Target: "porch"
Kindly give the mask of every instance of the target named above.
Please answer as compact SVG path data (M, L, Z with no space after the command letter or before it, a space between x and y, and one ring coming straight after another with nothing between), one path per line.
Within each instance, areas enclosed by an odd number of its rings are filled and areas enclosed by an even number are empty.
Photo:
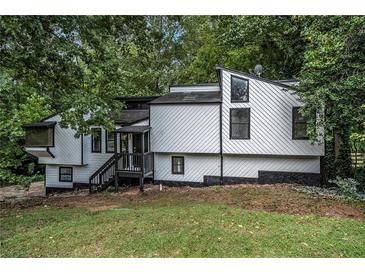
M114 137L110 144L114 149L114 155L90 177L89 182L90 192L93 192L93 190L100 191L106 188L113 183L117 191L118 188L118 182L120 178L139 178L140 190L143 191L145 178L153 178L154 160L153 154L150 150L150 126L126 126L113 131Z

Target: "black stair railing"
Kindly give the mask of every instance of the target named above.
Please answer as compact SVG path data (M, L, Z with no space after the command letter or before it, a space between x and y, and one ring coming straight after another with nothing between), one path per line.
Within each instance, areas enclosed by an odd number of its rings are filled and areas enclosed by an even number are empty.
M89 189L90 193L101 191L108 187L108 186L113 180L116 173L115 166L115 161L121 156L117 154L118 155L114 155L109 159L97 170L90 176L89 181Z

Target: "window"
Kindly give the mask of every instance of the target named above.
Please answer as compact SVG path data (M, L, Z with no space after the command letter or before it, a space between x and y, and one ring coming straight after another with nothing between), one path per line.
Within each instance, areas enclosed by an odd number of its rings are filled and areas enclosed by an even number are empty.
M120 139L120 149L122 153L127 153L129 151L128 146L128 134L122 133L121 132Z
M248 102L249 100L249 81L248 79L240 78L235 76L231 76L231 102Z
M92 148L92 152L102 153L101 152L101 128L94 128L91 130L92 136L91 134Z
M293 107L292 112L292 139L303 139L301 140L309 139L307 133L307 121L299 112L300 107Z
M73 180L73 171L72 167L59 167L59 181L62 182L72 182Z
M144 135L144 151L146 154L149 150L149 132L145 132Z
M54 145L54 127L37 127L33 128L27 128L26 131L25 146L31 147L34 146L38 146L53 147Z
M230 112L230 139L250 139L250 109L248 108L241 108L239 109L231 109Z
M105 137L106 147L106 153L112 153L114 152L115 144L115 134L114 132L110 132L106 131Z
M172 156L172 174L184 174L184 157L180 156Z

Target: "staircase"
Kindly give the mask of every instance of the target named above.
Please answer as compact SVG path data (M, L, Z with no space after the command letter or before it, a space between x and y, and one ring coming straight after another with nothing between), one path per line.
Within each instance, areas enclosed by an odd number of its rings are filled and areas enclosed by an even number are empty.
M89 181L89 192L92 193L99 192L105 190L114 180L116 172L115 171L115 162L119 157L114 155L106 161L101 167L90 176Z

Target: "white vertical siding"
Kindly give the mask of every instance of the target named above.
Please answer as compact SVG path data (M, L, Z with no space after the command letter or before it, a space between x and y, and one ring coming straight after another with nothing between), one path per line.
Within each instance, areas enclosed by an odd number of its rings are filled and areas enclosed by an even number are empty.
M242 154L277 155L323 155L324 151L323 145L313 145L307 140L292 140L292 107L302 105L297 96L291 91L284 91L282 87L250 78L249 81L249 102L245 103L231 103L230 93L231 89L231 77L232 73L222 70L222 90L223 94L222 117L223 139L223 153ZM230 108L250 108L251 115L250 140L232 140L229 138L230 128ZM243 78L249 78L244 76Z
M224 176L233 177L239 177L258 178L258 170L269 171L298 172L313 173L320 173L320 157L302 157L294 156L290 157L280 156L253 156L245 155L247 156L235 155L225 155L223 164Z
M170 152L193 153L219 153L220 146L219 133L219 104L175 104L171 105L151 105L150 115L151 131L151 147L153 152Z
M155 168L154 179L157 180L180 181L189 182L204 182L204 175L220 176L220 159L219 155L195 154L167 154L155 153ZM173 156L184 156L184 174L172 174L172 168L171 157Z
M46 187L66 188L73 188L73 183L71 182L59 182L59 166L57 165L46 165Z

